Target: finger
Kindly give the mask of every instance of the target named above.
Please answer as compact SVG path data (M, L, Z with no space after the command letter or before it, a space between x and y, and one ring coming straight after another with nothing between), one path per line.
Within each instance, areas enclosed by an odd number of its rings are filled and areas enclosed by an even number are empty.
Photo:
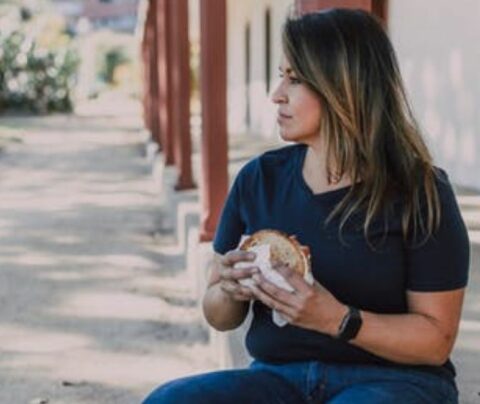
M289 306L282 302L275 299L266 293L258 287L254 285L251 289L255 297L264 304L272 309L277 311L289 318L290 320L294 318L296 313L295 309Z
M249 301L255 298L255 296L250 288L234 282L225 282L225 284L222 288L229 296L235 300L242 301Z
M251 300L255 297L251 289L247 287L241 286L237 289L237 293L235 293L235 297L239 300L243 300L246 301Z
M275 268L293 288L299 293L303 293L310 292L311 286L307 284L303 277L299 273L288 267L284 265L280 265Z
M234 268L231 270L231 274L230 274L232 279L237 280L251 277L255 274L256 274L260 272L259 268L255 266L250 266L252 267L242 268Z
M227 266L233 266L235 263L243 261L253 261L256 257L256 253L249 251L233 250L228 252L223 256L222 255L221 261L222 265Z
M241 302L247 302L252 300L254 298L243 296L245 295L237 294L233 294L232 297L233 300Z
M242 294L248 296L253 296L252 291L251 291L249 286L245 286L235 281L225 280L227 281L221 281L220 283L220 287L226 292L232 294Z
M235 268L225 267L220 270L220 278L226 280L239 281L237 280L253 277L251 276L259 272L259 268L254 266L246 268Z
M297 299L294 294L276 286L261 275L258 274L253 276L253 280L255 281L255 285L259 288L264 292L274 299L285 303L290 306L297 306Z
M231 281L221 281L220 284L221 289L228 294L232 295L233 294L238 292L239 287L238 283Z

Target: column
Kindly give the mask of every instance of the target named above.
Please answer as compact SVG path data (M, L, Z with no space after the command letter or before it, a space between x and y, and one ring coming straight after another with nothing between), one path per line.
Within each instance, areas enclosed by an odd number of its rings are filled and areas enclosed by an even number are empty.
M149 3L147 11L141 47L141 52L143 72L143 112L144 124L147 129L151 131L151 118L150 114L151 109L150 88L151 88L150 77L151 64L150 59L150 48L152 45L152 28L151 7Z
M156 5L156 36L157 40L156 47L157 71L158 85L158 105L159 127L162 141L165 165L174 165L174 159L173 146L174 140L171 128L172 120L172 104L171 79L172 63L170 54L171 52L171 35L169 10L172 3L168 0L152 0Z
M146 26L151 30L148 50L149 54L150 66L149 70L150 76L149 82L150 84L150 90L149 117L150 125L149 127L153 138L162 148L163 144L161 137L159 119L159 92L158 69L157 49L158 45L158 38L156 33L157 17L157 1L149 1L149 16L151 19Z
M190 122L190 48L188 32L188 0L176 0L170 3L170 17L171 59L170 64L171 70L172 118L170 126L173 140L173 151L174 159L178 172L178 177L175 186L175 190L184 190L196 187L193 181L192 174L191 157L192 149L191 145Z
M228 161L226 87L227 74L226 57L226 0L200 0L201 38L201 89L202 111L202 139L201 148L202 158L201 205L200 241L212 241L228 188Z

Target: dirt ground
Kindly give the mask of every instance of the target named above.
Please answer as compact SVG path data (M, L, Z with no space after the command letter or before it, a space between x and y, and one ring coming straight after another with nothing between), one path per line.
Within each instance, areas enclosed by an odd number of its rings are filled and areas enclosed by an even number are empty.
M185 288L185 259L169 250L158 229L161 222L158 189L151 176L151 166L144 157L145 137L137 110L113 110L102 116L94 106L79 116L56 116L37 118L1 118L0 125L4 133L0 158L0 403L130 404L139 402L154 386L177 376L211 369L206 331L202 328L195 303Z

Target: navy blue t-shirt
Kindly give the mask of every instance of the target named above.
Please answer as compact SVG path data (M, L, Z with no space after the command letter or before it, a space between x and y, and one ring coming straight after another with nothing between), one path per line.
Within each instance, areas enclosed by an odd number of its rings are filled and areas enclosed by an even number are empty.
M436 182L441 202L441 225L439 231L422 246L414 248L403 241L401 222L401 205L398 198L393 200L390 212L387 217L388 231L382 244L377 244L385 235L385 220L374 219L369 228L369 241L376 246L375 252L370 248L363 234L363 221L366 215L354 214L342 229L343 244L337 235L341 217L335 217L325 228L324 221L347 193L350 187L314 194L305 181L302 172L307 145L295 144L267 152L249 162L240 170L228 195L214 239L214 250L221 255L236 248L243 234L247 235L262 229L276 229L296 236L299 242L310 247L313 276L342 302L369 311L380 313L407 313L406 290L431 292L461 288L466 285L470 258L468 234L446 173L440 169ZM264 361L278 363L307 360L341 363L365 363L391 365L395 364L348 343L321 333L290 325L279 327L273 323L270 309L256 300L253 306L253 319L246 338L246 346L252 357ZM456 373L449 360L443 367L414 366L451 377Z

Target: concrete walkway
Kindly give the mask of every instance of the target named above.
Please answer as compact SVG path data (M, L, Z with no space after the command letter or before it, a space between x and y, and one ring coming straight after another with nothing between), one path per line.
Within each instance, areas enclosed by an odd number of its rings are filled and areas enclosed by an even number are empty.
M112 110L108 116L98 115L99 109L94 106L84 110L84 116L0 119L0 131L8 128L0 158L0 403L128 404L139 402L144 395L159 383L178 376L209 370L215 367L208 344L208 334L202 327L195 301L189 292L185 256L177 248L170 232L161 232L166 223L176 223L159 204L164 198L151 174L151 165L144 156L145 139L136 109ZM459 338L453 357L458 369L462 404L480 403L480 251L477 241L472 244L472 269ZM460 200L471 229L472 240L477 240L480 197L462 190ZM265 148L265 143L254 144L236 139L231 155L231 173L235 172L246 159Z
M0 118L4 149L0 154L0 403L130 404L139 402L155 385L174 377L212 369L207 342L207 332L202 328L195 302L185 292L185 258L171 252L171 235L159 233L160 214L158 188L151 177L151 166L143 155L145 141L137 111L118 111L114 116L57 116L41 118Z

